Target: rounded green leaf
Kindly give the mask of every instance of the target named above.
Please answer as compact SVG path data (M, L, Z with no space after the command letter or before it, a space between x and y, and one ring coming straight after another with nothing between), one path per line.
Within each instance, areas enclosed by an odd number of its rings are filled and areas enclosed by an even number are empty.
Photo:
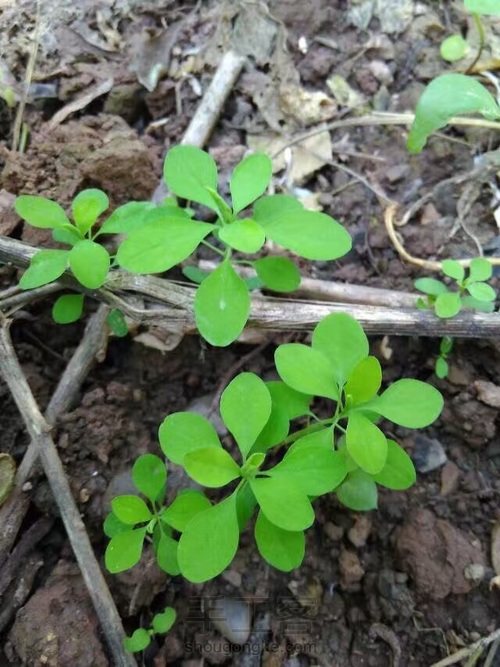
M435 365L435 373L438 378L443 379L447 377L449 370L449 366L447 361L441 357L437 357Z
M128 335L129 331L127 323L123 314L119 309L115 308L110 311L106 320L107 324L115 336L120 337L124 337Z
M224 486L240 476L240 469L228 452L220 448L209 447L199 449L187 454L184 458L183 465L187 473L193 480L206 487L211 488L216 488Z
M444 283L438 280L431 278L421 278L414 281L414 287L418 290L426 294L433 296L437 296L448 292L448 289Z
M295 531L300 531L312 526L315 517L312 506L306 494L296 487L284 477L268 478L257 477L250 480L250 486L261 509L269 521L284 530Z
M354 461L366 472L371 474L375 474L381 471L385 464L387 456L387 439L380 429L371 421L361 413L354 411L349 413L346 437L347 451Z
M299 567L303 560L305 552L305 534L301 531L285 531L269 521L261 510L257 518L255 526L255 539L259 552L264 559L274 567L284 572L289 572Z
M196 515L188 524L179 541L178 554L178 560L182 575L192 583L202 583L216 577L228 567L236 554L239 541L239 527L236 506L236 494L233 494L220 503Z
M442 261L442 272L449 277L459 282L463 282L465 275L465 269L458 261L449 259Z
M252 373L241 373L231 381L222 394L220 404L220 413L225 424L235 439L244 459L245 459L257 438L266 425L271 414L272 401L270 393L265 383L256 375Z
M271 447L281 443L288 435L290 428L290 421L286 410L278 406L273 405L269 419L262 431L259 434L251 451L261 452L265 452Z
M469 310L475 310L481 312L494 312L495 308L495 303L492 301L481 301L476 299L469 295L461 296L462 302L462 307Z
M412 461L404 449L391 439L387 439L388 446L386 463L383 469L378 473L373 476L374 481L379 484L393 490L404 490L412 486L416 481L416 472Z
M103 285L109 272L110 264L110 257L108 251L102 246L90 240L83 240L75 244L69 253L69 265L74 275L83 286L89 289L97 289Z
M336 452L314 444L307 446L303 446L299 448L290 448L282 461L266 473L273 478L279 477L287 480L292 485L309 496L317 496L331 492L342 482L347 473L343 458Z
M128 651L133 653L142 651L146 649L149 645L151 641L151 638L147 630L143 628L139 628L133 632L132 636L124 638L124 648Z
M238 338L245 326L250 312L250 296L246 285L242 278L237 275L229 260L224 260L202 283L198 289L195 297L194 308L197 327L203 338L213 345L223 347L228 345Z
M78 242L83 239L83 236L77 228L71 225L71 226L66 225L64 228L57 228L53 230L52 234L54 241L72 246Z
M82 315L84 300L84 295L80 294L71 294L58 297L52 309L52 314L54 321L60 324L67 324L77 321Z
M455 34L448 37L441 43L440 50L441 57L448 62L454 62L463 58L466 54L468 50L468 42L459 34Z
M144 500L135 495L122 495L113 499L111 503L113 514L122 522L128 525L133 525L148 521L152 518L152 515Z
M143 454L135 462L132 469L132 479L135 486L145 497L152 502L162 502L166 488L167 472L165 462L157 456L152 454Z
M259 199L255 204L253 208L253 216L261 225L263 220L267 225L276 219L280 219L286 211L288 213L303 211L304 207L299 200L289 195L278 194L276 195L265 196Z
M57 203L49 199L43 197L30 195L21 195L16 198L14 208L18 215L31 225L35 227L56 229L71 224L63 208Z
M445 319L454 317L460 312L462 305L460 294L457 292L447 292L438 296L435 303L435 312L438 317Z
M283 381L293 389L301 393L326 397L338 401L339 395L334 378L334 370L331 364L324 354L320 351L302 344L282 344L275 350L275 363L278 372Z
M172 503L161 515L161 519L166 523L179 532L183 532L190 521L199 513L211 507L210 501L199 491L189 489L179 493Z
M86 189L79 193L74 199L72 203L72 208L73 218L79 231L84 234L90 229L100 216L109 206L109 200L106 194L102 191L98 189Z
M301 280L300 272L294 262L288 258L282 257L265 257L252 263L258 277L267 288L277 292L291 292L295 290L299 287Z
M20 289L32 289L52 282L58 279L64 272L68 266L69 260L69 251L63 250L39 250L31 259L30 265L21 278L19 284Z
M441 339L440 346L440 353L446 355L450 353L453 347L454 343L454 339L448 336L446 336Z
M500 15L500 6L497 0L464 0L465 7L469 12L483 15Z
M424 91L418 103L415 114L415 118L410 131L407 143L408 150L414 153L421 152L430 134L445 126L453 116L469 113L479 113L491 120L500 118L500 108L494 98L484 86L471 76L455 73L448 73L434 78Z
M259 251L265 242L265 233L261 226L252 219L241 219L224 226L219 231L219 238L230 247L244 253L255 253Z
M345 506L354 511L368 511L377 508L377 502L378 496L376 484L371 476L359 469L349 473L346 479L336 492L339 501Z
M382 371L380 363L376 357L372 356L368 356L361 360L355 367L350 375L344 388L345 395L351 397L351 404L354 405L368 401L376 395L380 388L382 380Z
M262 153L255 153L247 157L236 166L232 175L230 183L230 189L234 214L238 213L259 197L266 191L272 176L272 161L268 156Z
M182 268L183 275L196 284L200 284L210 275L209 271L202 270L197 267L193 266L187 266Z
M138 529L132 529L121 532L113 537L106 548L105 555L105 564L106 568L110 573L115 574L124 571L133 567L138 563L141 557L144 539L146 534L146 527Z
M155 544L155 553L158 566L165 572L173 576L177 576L180 572L177 555L178 553L178 542L173 539L168 535L162 532L159 526L159 538Z
M487 281L492 277L493 269L492 263L488 260L484 258L480 257L481 258L475 258L471 261L469 269L469 281L473 282L478 281Z
M423 428L435 421L442 411L443 405L443 398L440 392L431 385L421 381L412 379L401 379L389 386L382 394L367 405L370 410L399 425L409 428Z
M208 153L194 146L177 146L169 149L164 162L164 178L169 190L177 196L187 200L199 203L217 212L217 207L206 188L217 190L217 183L218 177L216 163Z
M130 526L126 524L119 520L113 512L110 512L106 517L103 523L103 532L107 537L112 538L116 535L122 532L126 531L130 531Z
M335 313L322 319L315 328L312 339L312 346L314 350L318 350L327 358L334 370L334 377L338 385L342 386L359 362L369 354L369 347L368 340L360 324L352 317L343 313Z
M100 227L99 234L128 234L138 227L148 221L148 214L157 208L152 202L135 202L133 201L116 208ZM187 216L182 209L178 210L182 212L182 217ZM169 210L170 215L173 211Z
M494 301L496 298L496 292L491 286L486 283L482 282L478 282L476 283L472 283L467 286L467 290L473 298L479 301L485 302Z
M177 617L176 611L171 607L167 607L164 612L156 614L153 618L152 623L152 628L155 633L163 634L167 632L171 629L175 622Z
M273 406L279 407L286 411L289 420L308 414L309 410L309 405L312 399L311 395L296 391L282 381L268 381L266 384L272 399Z
M349 252L352 246L352 240L349 234L336 220L325 214L307 210L284 210L281 215L276 215L270 220L254 217L263 228L267 237L276 243L302 257L312 260L331 260L340 258Z
M197 413L185 412L178 412L167 416L160 426L158 434L161 448L165 455L174 463L182 466L185 455L200 448L213 447L222 447L219 438L212 424L205 418Z
M155 211L155 219L144 224L132 231L119 248L116 257L117 263L123 268L129 271L140 274L159 273L166 271L187 258L194 252L201 242L215 227L211 224L194 221L188 218L170 214L165 211Z
M323 449L327 451L334 451L334 431L332 426L328 428L321 428L321 429L305 435L295 441L290 447L285 457L287 456L293 451L304 448L308 448L312 446Z

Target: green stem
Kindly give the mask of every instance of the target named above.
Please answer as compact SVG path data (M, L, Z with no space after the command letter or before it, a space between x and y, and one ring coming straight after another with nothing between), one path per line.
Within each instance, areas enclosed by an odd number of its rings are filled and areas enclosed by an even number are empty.
M205 240L202 240L202 244L209 248L214 252L223 257L225 257L225 252L221 250L209 242Z
M466 71L467 74L472 72L472 71L480 59L485 45L485 34L484 27L481 21L479 14L474 12L473 15L474 22L479 36L479 45L477 53L473 61Z
M333 423L333 419L326 419L308 426L288 436L281 444L284 445L290 444L302 437L320 430L325 427L329 426Z

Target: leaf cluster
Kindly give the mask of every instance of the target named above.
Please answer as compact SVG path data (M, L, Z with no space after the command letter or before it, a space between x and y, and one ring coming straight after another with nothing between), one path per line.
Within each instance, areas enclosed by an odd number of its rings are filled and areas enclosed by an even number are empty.
M164 611L154 615L149 628L139 628L133 632L131 636L125 638L124 643L125 649L133 653L145 650L150 644L152 636L156 634L163 634L168 632L176 621L177 613L172 607L166 607Z
M426 295L425 299L419 298L417 304L419 308L433 308L438 317L445 319L454 317L464 308L486 312L493 312L496 298L496 292L487 282L492 276L492 265L486 258L476 258L471 261L468 276L465 269L459 262L449 259L442 262L442 273L454 281L455 290L450 290L444 282L431 278L418 278L414 283L415 288Z
M378 360L369 354L367 338L359 324L347 314L332 314L321 321L315 329L311 346L295 343L278 346L274 357L280 380L265 382L253 373L241 373L225 388L220 401L220 416L237 445L234 455L224 448L212 424L198 413L180 412L168 415L159 428L159 442L167 459L183 467L191 479L208 489L227 489L219 503L212 504L200 491L187 490L180 493L169 507L160 507L166 476L157 472L153 489L146 480L150 472L139 481L134 465L134 483L149 501L149 505L135 496L119 497L112 502L113 513L104 526L111 540L106 551L106 567L116 572L131 566L139 559L144 539L151 534L160 567L171 573L180 573L189 580L198 584L219 575L232 561L238 549L240 533L255 514L254 537L262 558L275 567L287 572L301 565L305 549L305 531L314 523L313 501L319 496L334 492L342 504L359 512L377 507L377 484L393 489L406 489L415 482L415 471L409 456L393 439L387 439L377 424L382 417L407 428L422 428L436 419L442 408L442 397L436 389L419 380L401 379L381 392L382 372ZM314 397L330 398L331 414L322 420L310 410ZM150 468L160 471L160 460L147 454ZM291 433L291 423L297 420L301 428Z

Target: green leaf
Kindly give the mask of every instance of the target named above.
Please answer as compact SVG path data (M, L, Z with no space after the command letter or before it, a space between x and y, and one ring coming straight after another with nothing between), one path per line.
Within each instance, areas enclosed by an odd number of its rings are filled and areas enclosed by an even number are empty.
M139 562L142 552L143 544L146 534L146 527L121 532L112 538L107 547L105 553L105 564L106 568L112 575L124 571L133 567Z
M103 285L109 272L110 264L110 257L108 251L102 246L90 240L83 240L75 244L69 253L69 265L74 275L83 286L89 289L97 289Z
M122 532L130 531L130 526L126 524L119 520L113 512L110 512L106 517L103 526L103 531L107 537L112 538Z
M284 530L295 531L301 531L312 525L314 521L314 511L306 494L294 487L292 483L284 477L268 478L259 477L249 480L251 488L262 511L270 522Z
M109 205L109 200L106 194L99 189L87 189L82 191L73 199L72 206L73 219L81 233L84 234L92 227L102 213L108 209Z
M128 335L129 330L124 316L120 310L115 308L111 310L108 316L106 321L109 327L115 336L120 337L124 337Z
M210 275L209 271L202 270L197 267L193 266L187 266L182 268L183 275L196 284L200 284Z
M352 240L349 234L336 220L325 214L307 210L284 210L280 216L276 215L271 219L262 219L256 215L254 210L254 218L263 228L267 237L276 243L302 257L312 260L330 260L337 259L348 253L352 246Z
M259 251L265 242L265 233L261 226L252 219L240 219L226 225L219 230L219 238L230 247L244 253L255 253Z
M214 188L206 187L207 191L210 195L215 205L219 220L221 220L226 223L231 223L234 221L235 217L231 208L223 198L218 193Z
M324 449L326 451L334 451L334 433L333 426L329 428L324 428L305 435L295 441L290 447L287 454L299 449L312 447Z
M62 324L68 324L76 321L81 317L84 303L84 295L80 294L71 294L58 297L52 309L52 316L55 322Z
M368 511L377 508L377 497L378 497L376 484L371 476L359 469L349 473L346 479L336 492L339 501L345 506L354 511Z
M429 295L436 296L447 293L448 289L446 285L442 282L438 280L430 278L421 278L414 281L414 287L418 290L424 293Z
M264 257L253 262L253 266L259 278L267 288L277 292L291 292L295 290L299 287L301 280L300 272L294 262L288 258L282 257Z
M479 257L481 258L475 258L471 261L469 269L469 281L472 282L481 281L485 281L489 280L492 276L493 270L492 264L489 260Z
M446 360L441 357L437 357L435 365L435 373L438 378L443 379L447 377L449 370L449 366Z
M250 311L250 296L245 282L237 275L228 259L226 259L205 279L198 289L195 297L194 308L197 327L201 335L212 345L224 347L236 340L245 327Z
M449 35L441 44L440 49L441 58L449 62L456 62L464 57L468 50L468 42L459 34Z
M152 202L137 202L133 201L116 208L106 221L102 225L98 234L128 234L148 221L148 214L157 208ZM186 217L182 209L178 210L182 212L182 217ZM168 213L174 213L170 209ZM168 207L172 209L175 207Z
M164 178L168 187L175 195L184 199L196 202L218 212L217 207L206 188L217 190L217 167L215 162L209 154L193 146L177 146L170 149L166 156L164 164Z
M246 525L253 515L257 502L249 484L243 484L236 493L236 506L238 519L238 523L240 531L244 530Z
M162 502L166 489L167 472L165 462L157 456L152 454L143 454L135 462L132 469L132 479L135 486L145 497L152 502Z
M351 404L356 405L370 400L377 394L380 388L382 380L382 372L380 363L376 357L372 356L368 356L361 360L355 367L349 376L344 389L345 396L351 396Z
M454 339L448 336L446 336L441 339L440 346L440 353L446 355L450 353L453 347L454 341Z
M288 435L290 428L290 422L286 410L278 406L273 405L269 419L265 426L258 436L251 451L254 452L265 452L271 447L281 443Z
M338 400L339 396L334 380L334 369L324 354L318 350L305 345L292 343L280 345L275 352L275 363L278 372L283 381L293 389L304 394L322 396Z
M117 263L123 268L134 273L144 274L164 272L186 259L194 252L204 238L215 229L215 225L194 221L186 217L175 216L163 211L157 211L154 220L147 222L131 232L125 241L120 245L116 257Z
M491 286L486 283L482 282L475 282L477 283L472 283L467 286L467 290L473 298L477 300L487 302L496 300L496 292Z
M117 518L125 524L132 525L148 521L152 518L152 515L144 500L135 495L120 495L112 500L111 504L113 512Z
M303 531L285 531L269 521L261 510L257 518L255 526L255 539L259 552L264 559L275 568L285 572L289 572L299 567L303 560L305 552L305 537Z
M299 490L309 496L319 496L333 491L343 480L347 473L343 458L332 449L328 450L321 446L312 445L297 448L290 448L282 461L266 473L273 478L282 478Z
M143 628L139 628L133 632L132 636L128 637L128 635L124 640L124 646L125 650L133 653L142 651L148 647L151 641L151 638L147 630Z
M216 488L224 486L240 476L240 469L228 452L220 448L209 447L199 449L187 454L184 458L183 465L187 473L193 480L206 487L211 488Z
M487 302L478 300L469 295L461 296L462 302L462 307L470 310L474 310L482 312L494 312L495 308L495 304L492 300Z
M391 385L379 397L362 407L372 411L401 426L408 428L423 428L435 421L440 414L443 406L443 398L439 391L432 386L422 381L411 379L401 379Z
M162 532L160 527L159 538L155 545L155 552L158 566L165 572L173 576L177 576L180 572L178 561L178 542L168 535Z
M266 425L271 414L272 402L270 393L265 383L256 375L252 373L241 373L231 381L222 394L220 404L220 412L223 420L228 429L234 437L242 454L243 459L245 459L260 433Z
M161 515L161 519L166 523L179 532L183 532L191 520L197 515L203 511L211 507L211 503L202 492L194 490L188 489L179 493L172 503Z
M21 278L19 284L20 289L32 289L52 282L58 279L64 272L68 266L69 258L69 251L65 250L40 250L31 258L30 265Z
M255 153L247 157L236 166L232 175L230 183L230 189L234 213L237 214L258 198L266 191L272 176L272 161L268 156L262 153Z
M217 576L226 569L232 561L237 551L239 540L239 527L236 506L236 494L234 493L220 503L196 515L188 524L179 541L178 558L182 576L194 583L202 583Z
M282 381L267 381L266 385L271 396L273 405L282 408L286 413L289 420L308 414L309 410L309 405L312 399L311 395L302 393L294 390Z
M463 282L465 275L465 269L458 261L450 259L442 261L442 272L449 277L459 282Z
M500 7L497 0L464 0L465 8L470 12L479 14L483 15L500 15Z
M388 446L386 463L383 469L378 473L373 476L374 481L379 484L393 490L404 490L412 486L416 481L416 472L412 460L404 450L393 440L387 439Z
M168 607L161 613L155 614L152 621L152 628L154 633L161 634L167 633L171 629L175 622L177 617L176 611L172 607Z
M61 228L57 228L53 230L52 235L54 241L72 246L78 242L83 239L83 235L79 231L77 228L72 225Z
M460 294L457 292L447 292L438 296L435 303L435 312L438 317L445 319L454 317L460 312L462 305Z
M260 224L265 220L269 224L275 220L279 220L286 213L300 212L305 209L298 199L288 195L279 194L275 195L265 196L259 199L255 204L253 208L253 216Z
M385 464L387 456L387 441L385 436L379 428L371 421L362 414L358 412L350 412L349 415L346 436L346 441L348 453L357 464L365 471L371 474L375 474L381 471Z
M336 313L323 318L315 328L312 339L312 346L314 350L319 350L327 358L334 370L334 377L339 386L343 385L358 363L369 354L369 347L368 340L360 324L352 317L343 313Z
M174 463L182 466L185 455L200 448L213 447L221 448L220 440L212 424L205 418L197 413L185 412L178 412L167 416L160 426L158 435L161 448L165 455Z
M48 228L55 229L71 224L63 208L57 203L49 199L43 197L30 195L20 195L16 199L14 208L17 214L32 226L40 228Z
M417 153L422 150L430 134L445 126L453 116L470 113L479 113L488 119L493 120L500 117L500 108L493 97L486 88L471 76L455 73L449 73L436 77L426 88L418 103L413 124L411 128L407 143L408 150L413 153Z

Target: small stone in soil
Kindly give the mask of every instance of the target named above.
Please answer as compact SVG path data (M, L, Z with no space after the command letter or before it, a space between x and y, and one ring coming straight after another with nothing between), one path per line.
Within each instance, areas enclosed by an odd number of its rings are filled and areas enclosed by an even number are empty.
M440 495L444 497L456 490L460 477L460 470L456 464L451 461L447 461L441 471L441 484Z
M250 634L251 628L251 610L249 605L245 602L241 600L235 600L228 598L221 598L212 601L208 614L211 621L214 626L226 639L235 644L242 644L246 642Z
M342 548L339 560L342 588L348 590L356 587L355 585L359 583L363 577L365 573L358 556L354 551Z
M356 517L354 526L348 531L348 539L355 547L359 548L364 547L372 530L372 523L370 517L365 514Z
M411 457L417 471L421 473L427 473L437 469L445 464L447 460L447 456L441 443L435 439L431 439L419 434L414 441L414 445Z
M496 408L500 408L500 387L491 382L479 380L474 382L478 397L480 401L489 406Z

